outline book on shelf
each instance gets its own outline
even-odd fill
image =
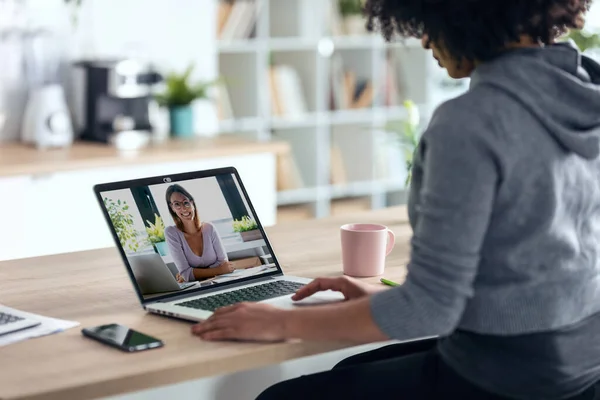
[[[370,79],[362,78],[358,78],[355,72],[350,70],[345,71],[336,66],[331,78],[332,83],[331,92],[331,107],[333,110],[358,109],[371,107],[375,98],[375,89]]]
[[[304,182],[295,159],[291,151],[283,154],[279,154],[277,157],[277,190],[282,191],[298,189],[304,187]]]
[[[340,147],[334,144],[331,146],[330,157],[330,183],[333,185],[342,185],[347,183],[347,178],[346,171],[342,154]]]
[[[348,108],[348,98],[345,80],[345,75],[342,58],[339,53],[335,53],[331,58],[331,95],[332,93],[331,106],[332,109],[344,109]]]
[[[216,86],[216,99],[218,119],[222,121],[227,120],[234,119],[234,115],[229,94],[227,87],[225,83],[221,83]]]
[[[383,100],[383,104],[388,107],[400,106],[403,100],[402,97],[403,89],[402,82],[399,78],[401,75],[401,67],[395,51],[389,51],[384,66],[384,77],[383,84],[384,86],[382,92],[384,97]]]
[[[271,102],[271,109],[274,116],[288,117],[295,118],[302,117],[307,111],[307,106],[305,100],[300,77],[295,69],[288,65],[272,65],[269,71],[269,83]]]
[[[259,4],[263,2],[257,2],[253,0],[245,0],[225,1],[223,0],[219,2],[217,14],[217,36],[219,40],[226,41],[244,39],[254,36],[259,10]]]
[[[373,86],[370,80],[363,79],[358,82],[356,88],[354,95],[354,99],[351,108],[358,109],[370,107],[373,103],[374,97],[374,91]]]
[[[356,89],[356,83],[357,77],[354,71],[349,70],[344,72],[344,84],[346,96],[345,104],[345,109],[352,108],[355,97]]]

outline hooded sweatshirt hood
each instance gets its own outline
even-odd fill
[[[530,48],[513,50],[488,63],[478,66],[471,77],[471,87],[484,84],[494,86],[504,91],[518,101],[539,119],[556,141],[568,150],[588,159],[594,159],[600,156],[600,65],[579,52],[572,43],[563,43],[540,48]]]

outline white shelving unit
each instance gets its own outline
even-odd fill
[[[405,168],[402,163],[396,163],[397,169],[394,174],[382,174],[379,167],[382,149],[389,149],[391,145],[381,142],[382,129],[388,121],[401,120],[407,116],[401,100],[410,99],[419,105],[424,122],[438,103],[464,92],[467,82],[452,83],[428,52],[422,49],[418,40],[412,39],[399,43],[387,43],[377,34],[365,34],[346,36],[333,36],[331,32],[328,13],[333,0],[253,0],[257,7],[256,25],[249,39],[218,40],[219,73],[225,80],[234,118],[221,121],[220,131],[246,135],[262,140],[283,139],[291,144],[292,154],[303,182],[302,187],[278,191],[278,204],[282,206],[306,205],[314,218],[330,215],[332,203],[338,199],[353,198],[368,199],[371,207],[378,208],[403,202]],[[352,70],[358,78],[368,79],[376,90],[371,106],[359,109],[332,110],[330,105],[332,94],[332,61],[341,58],[344,69]],[[292,66],[298,75],[307,112],[295,117],[273,116],[269,72],[270,64]],[[399,89],[399,102],[393,106],[386,106],[380,89],[384,86],[386,59],[391,53],[400,67],[394,73]],[[338,151],[337,166],[342,165],[345,177],[343,182],[331,183],[332,146]]]

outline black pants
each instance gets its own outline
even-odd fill
[[[492,400],[511,400],[487,392],[474,386],[455,373],[441,360],[437,352],[435,339],[425,340],[386,346],[379,349],[354,356],[342,361],[329,371],[301,377],[276,384],[263,392],[256,400],[335,399],[404,399],[427,400],[431,399]],[[593,400],[595,390],[592,388],[583,394],[570,400]]]

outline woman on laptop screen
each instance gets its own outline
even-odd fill
[[[233,267],[228,258],[220,238],[214,226],[207,222],[201,222],[198,216],[195,200],[190,193],[177,183],[168,187],[166,194],[166,200],[170,213],[176,226],[170,226],[165,229],[165,237],[171,254],[178,271],[177,279],[181,282],[199,280],[233,272]]]

